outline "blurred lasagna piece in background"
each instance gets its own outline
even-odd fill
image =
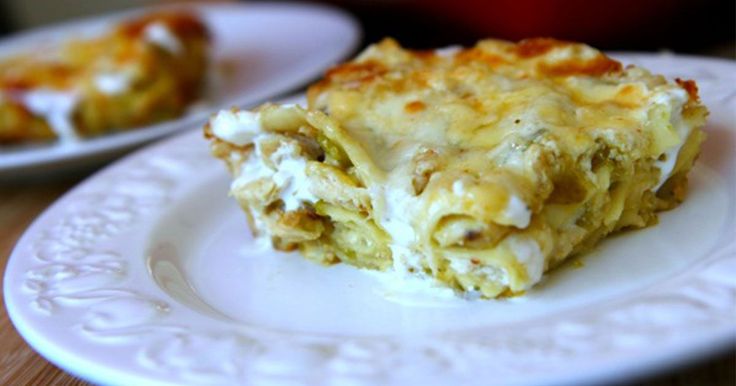
[[[204,85],[208,62],[209,33],[205,24],[195,15],[186,11],[160,11],[124,21],[98,37],[72,40],[50,47],[28,47],[23,53],[0,59],[0,144],[7,144],[58,139],[69,140],[98,135],[112,131],[136,128],[177,117],[183,114],[191,103],[200,98]]]

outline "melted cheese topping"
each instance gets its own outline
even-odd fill
[[[130,75],[124,72],[112,72],[110,73],[101,73],[94,78],[96,88],[101,92],[107,95],[118,95],[129,90],[132,80]]]
[[[160,47],[168,51],[173,54],[178,54],[182,52],[183,46],[174,33],[164,24],[160,22],[156,22],[148,25],[144,31],[144,35],[147,41]]]
[[[30,112],[46,120],[51,128],[60,140],[65,141],[74,140],[78,138],[73,121],[72,116],[79,100],[77,93],[51,90],[45,89],[38,89],[24,92],[21,97],[22,102]]]
[[[323,81],[310,90],[310,102],[317,108],[324,109],[346,129],[384,170],[392,170],[412,154],[401,154],[414,151],[413,143],[418,142],[445,149],[447,160],[460,158],[448,166],[481,168],[489,160],[480,153],[464,157],[468,150],[506,145],[521,147],[542,136],[576,155],[583,153],[608,130],[629,133],[642,129],[651,101],[674,100],[681,105],[687,101],[687,94],[681,89],[641,69],[623,70],[621,64],[584,45],[547,41],[518,45],[494,40],[484,41],[472,49],[414,53],[403,49],[390,39],[370,48],[355,61],[332,69]],[[507,151],[503,156],[506,162],[518,161],[521,152]],[[634,138],[644,143],[649,138]],[[649,154],[654,159],[661,154]]]

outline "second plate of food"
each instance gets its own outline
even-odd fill
[[[242,3],[238,4],[214,4],[144,9],[59,25],[21,34],[0,42],[0,60],[17,60],[18,56],[43,47],[52,47],[66,44],[70,41],[85,41],[116,28],[119,24],[137,20],[161,12],[189,12],[209,29],[210,41],[209,63],[203,93],[188,102],[184,112],[172,119],[130,128],[67,141],[47,140],[10,141],[0,147],[0,179],[44,174],[96,164],[119,155],[133,147],[183,129],[203,120],[216,108],[251,105],[267,98],[290,91],[317,77],[329,66],[350,54],[360,41],[359,26],[348,14],[326,6],[284,3]],[[20,112],[33,115],[24,127],[33,127],[38,118],[45,118],[51,127],[66,129],[58,122],[69,99],[61,98],[61,93],[47,93],[48,88],[40,87],[41,92],[22,100],[28,107]],[[158,23],[153,23],[144,31],[147,39],[170,51],[182,44]],[[95,78],[96,87],[109,92],[119,92],[121,77],[103,73]],[[5,100],[13,99],[17,92],[16,87],[27,88],[29,86],[8,81],[4,90]],[[100,121],[86,113],[86,122]],[[181,93],[176,92],[172,99],[182,98]],[[57,74],[49,78],[66,80]],[[89,111],[100,110],[102,106],[96,106]],[[120,123],[121,117],[111,119]]]

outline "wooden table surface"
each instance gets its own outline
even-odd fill
[[[0,266],[4,268],[8,257],[16,241],[32,220],[57,198],[77,183],[78,178],[48,183],[14,183],[0,182]],[[44,359],[33,351],[16,332],[7,315],[3,302],[0,312],[0,385],[86,385],[89,384],[64,372]],[[736,385],[736,349],[713,358],[707,358],[703,362],[638,381],[635,385],[649,385],[654,386],[677,385],[731,386]]]

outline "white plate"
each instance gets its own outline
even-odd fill
[[[259,250],[250,238],[244,217],[227,193],[229,179],[219,161],[212,159],[199,133],[189,133],[145,149],[100,172],[58,201],[29,228],[12,253],[5,275],[5,299],[12,321],[30,345],[55,364],[90,381],[108,384],[219,384],[330,385],[569,384],[621,380],[694,359],[733,345],[736,334],[734,311],[736,304],[736,159],[735,155],[736,65],[727,61],[638,55],[627,58],[671,75],[697,78],[705,101],[712,111],[703,152],[692,174],[690,196],[680,207],[662,214],[658,226],[613,236],[583,258],[583,268],[561,268],[524,297],[504,300],[472,301],[406,294],[385,286],[373,275],[342,265],[327,268],[313,264],[295,255]]]
[[[210,101],[211,107],[192,112],[181,118],[144,128],[107,135],[79,142],[16,148],[0,147],[0,178],[6,178],[52,172],[101,162],[121,154],[133,147],[192,126],[204,120],[215,107],[246,106],[294,89],[317,77],[329,66],[350,54],[356,47],[360,38],[360,29],[352,17],[341,11],[326,6],[291,3],[243,3],[239,4],[211,4],[186,7],[197,9],[213,33],[213,61],[215,69],[226,63],[228,67],[227,74],[215,77],[219,86]],[[51,41],[61,41],[70,36],[86,36],[109,27],[115,21],[142,11],[138,10],[66,24],[26,33],[0,42],[0,57]]]

